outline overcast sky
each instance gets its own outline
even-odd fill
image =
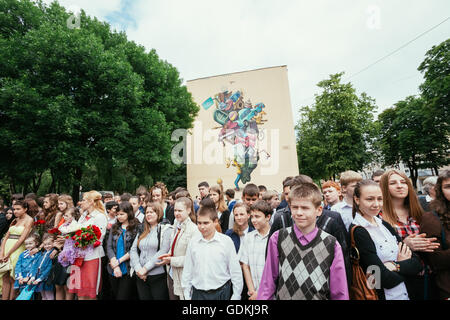
[[[178,69],[184,81],[204,77],[274,66],[287,65],[294,119],[297,123],[299,107],[312,103],[319,90],[316,85],[319,81],[329,78],[330,74],[345,71],[344,80],[351,81],[358,93],[365,92],[376,100],[379,112],[410,95],[418,94],[418,86],[424,81],[417,69],[429,49],[450,37],[450,19],[433,29],[394,54],[355,76],[360,71],[450,17],[450,0],[410,0],[406,1],[378,0],[281,0],[230,0],[226,1],[204,0],[58,0],[62,5],[71,10],[82,8],[89,14],[109,23],[116,29],[125,31],[129,39],[145,47],[148,51],[154,48],[161,59],[166,60]]]

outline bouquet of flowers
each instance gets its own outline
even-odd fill
[[[61,233],[58,228],[55,228],[48,230],[48,233],[53,234],[56,236],[61,235]]]
[[[80,267],[83,261],[85,256],[89,253],[95,248],[101,245],[100,239],[101,235],[101,231],[97,226],[93,225],[89,225],[78,230],[70,233],[66,235],[66,239],[63,250],[61,252],[58,257],[58,261],[60,262],[62,266],[66,267],[73,264]]]
[[[40,219],[34,222],[34,227],[36,231],[42,239],[45,229],[45,225],[46,221]]]

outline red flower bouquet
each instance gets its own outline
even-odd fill
[[[76,242],[75,243],[75,247],[79,248],[84,249],[91,245],[93,245],[94,248],[100,245],[101,245],[100,239],[101,235],[101,231],[100,230],[97,226],[93,225],[88,226],[80,229],[73,233],[72,236],[69,235],[65,238],[71,237],[71,239]]]
[[[40,237],[42,237],[45,230],[45,225],[46,221],[44,220],[38,220],[34,222],[34,227],[37,232],[38,233]]]
[[[61,235],[61,233],[58,228],[52,228],[54,229],[50,229],[48,232],[48,233],[53,234],[56,236]]]
[[[59,255],[58,260],[63,266],[67,266],[72,264],[81,267],[82,264],[86,255],[87,254],[93,251],[93,249],[101,245],[100,236],[101,238],[101,231],[97,226],[93,225],[89,225],[67,235],[66,236],[66,240],[63,251]]]

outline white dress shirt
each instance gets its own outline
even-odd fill
[[[97,210],[95,210],[89,214],[89,217],[87,217],[88,211],[84,212],[82,216],[78,220],[80,227],[86,227],[90,225],[96,225],[100,229],[101,233],[101,238],[98,240],[102,243],[106,232],[107,223],[107,219],[106,214],[101,212]],[[102,244],[94,249],[84,257],[84,260],[87,261],[93,260],[105,256],[105,254]]]
[[[349,231],[349,227],[353,220],[352,213],[352,204],[346,204],[345,199],[342,201],[337,203],[331,207],[330,211],[335,211],[341,214],[341,217],[344,223],[347,230],[348,231]]]
[[[352,224],[359,225],[365,228],[369,233],[376,248],[377,254],[381,261],[384,263],[388,261],[396,261],[398,253],[398,245],[396,237],[382,224],[382,220],[378,217],[374,217],[377,226],[371,224],[357,212]],[[409,298],[404,281],[393,288],[384,290],[386,300],[409,300]]]
[[[184,292],[185,299],[190,301],[192,287],[201,290],[214,290],[224,285],[227,281],[231,279],[233,290],[233,294],[230,300],[240,300],[243,284],[243,278],[241,269],[235,249],[234,244],[230,237],[215,231],[213,238],[209,240],[204,239],[202,235],[193,237],[190,241],[186,252],[182,280],[182,285]]]

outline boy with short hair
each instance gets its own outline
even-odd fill
[[[247,234],[241,246],[238,254],[248,291],[249,300],[256,300],[258,290],[265,264],[265,253],[270,227],[269,221],[273,210],[265,200],[259,200],[253,204],[250,209],[251,221],[255,228],[255,229]]]
[[[244,188],[242,194],[242,202],[246,204],[250,208],[252,204],[258,200],[259,196],[259,190],[258,186],[252,183],[248,183]],[[234,223],[234,215],[232,211],[229,218],[229,223],[228,228],[232,230]],[[250,226],[252,226],[250,220],[249,225]]]
[[[275,190],[269,190],[264,193],[262,200],[266,201],[272,209],[271,217],[270,220],[270,225],[273,221],[273,217],[276,212],[277,208],[280,204],[280,202],[278,194]]]
[[[225,195],[227,200],[228,209],[230,212],[231,213],[235,204],[236,204],[236,200],[234,199],[235,195],[235,191],[232,189],[228,189],[225,191]]]
[[[205,198],[209,196],[209,189],[210,191],[209,184],[205,181],[198,183],[198,188],[201,199],[202,201]]]
[[[341,201],[342,197],[341,192],[341,188],[337,182],[329,180],[324,183],[323,182],[322,189],[323,193],[326,204],[324,207],[324,209],[330,210],[332,206],[336,204]]]
[[[185,300],[240,300],[243,284],[242,273],[233,242],[230,237],[216,231],[215,226],[218,220],[217,212],[215,208],[210,206],[201,206],[198,212],[197,219],[197,226],[202,236],[194,236],[190,241],[186,252],[183,272],[182,277],[182,285],[184,292]]]
[[[260,300],[278,299],[283,300],[319,300],[323,299],[340,300],[348,300],[349,298],[346,274],[342,249],[335,237],[321,230],[316,227],[316,219],[322,212],[321,202],[322,198],[319,188],[313,183],[306,182],[292,188],[289,194],[289,204],[294,222],[293,226],[276,231],[269,239],[267,257],[257,297]]]
[[[262,200],[263,195],[267,190],[266,186],[262,185],[260,185],[258,186],[259,192],[259,199]]]
[[[351,170],[341,173],[340,178],[341,192],[344,197],[342,201],[339,202],[332,206],[330,210],[333,211],[339,212],[345,225],[347,232],[349,231],[349,227],[353,220],[352,211],[353,197],[354,189],[357,183],[363,179],[360,174]]]

